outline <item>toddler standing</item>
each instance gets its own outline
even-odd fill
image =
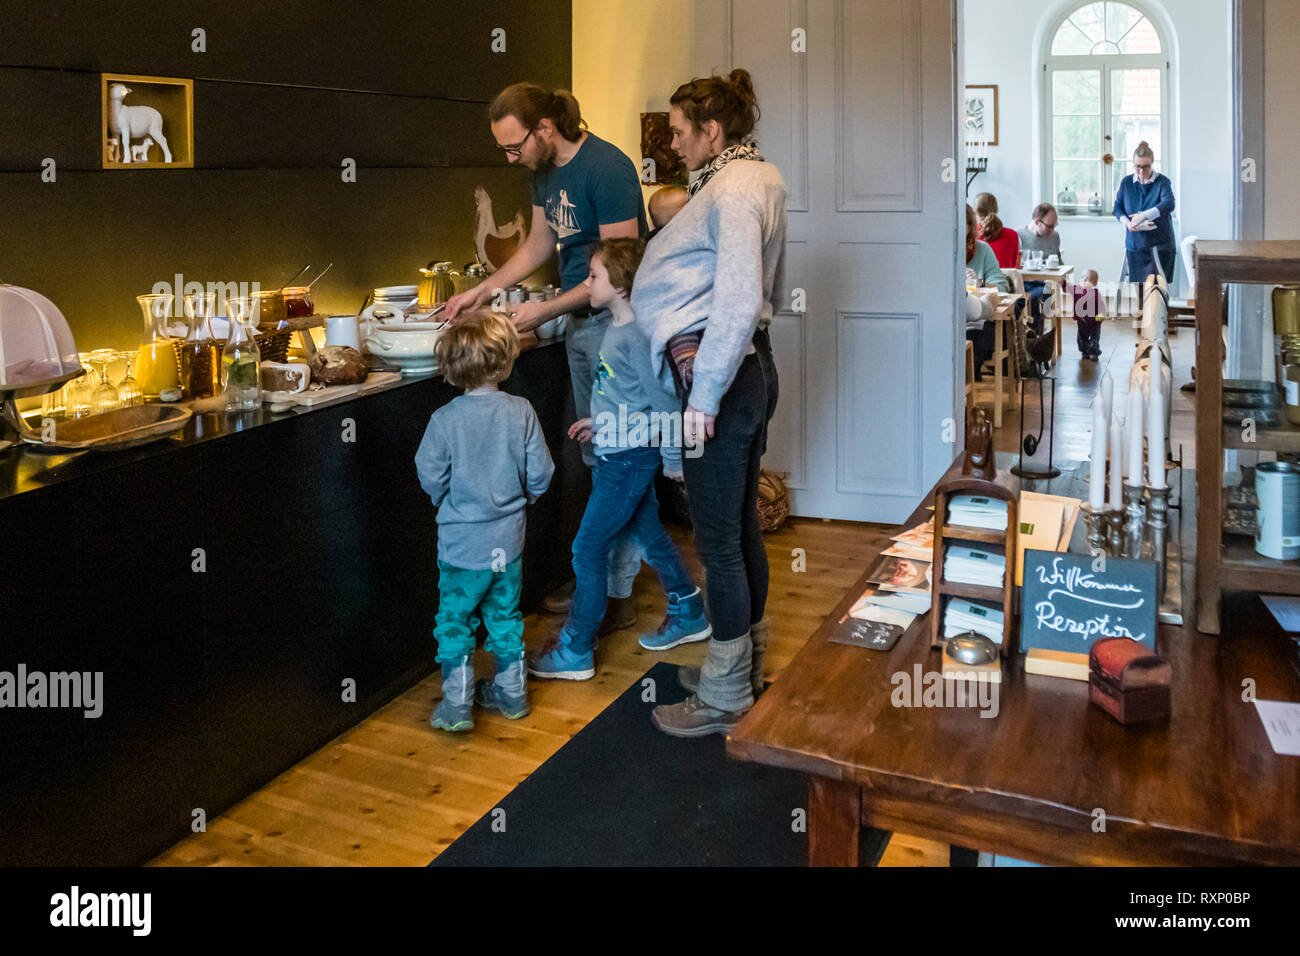
[[[513,720],[529,714],[525,686],[523,622],[519,609],[526,506],[536,501],[548,487],[555,469],[534,409],[526,399],[499,391],[497,384],[507,378],[520,351],[515,327],[502,315],[486,312],[463,324],[447,328],[435,343],[435,355],[445,381],[466,391],[432,414],[415,459],[420,482],[438,508],[439,605],[436,618],[437,660],[441,664],[443,698],[429,720],[433,728],[461,732],[472,728],[472,703],[499,711]],[[495,678],[474,684],[475,635],[480,617],[487,631],[486,647],[495,657]]]
[[[1083,285],[1074,285],[1071,290],[1073,298],[1073,311],[1077,327],[1077,345],[1084,360],[1098,360],[1100,356],[1100,340],[1101,320],[1104,309],[1101,296],[1097,286],[1099,276],[1095,270],[1090,270],[1085,275]]]

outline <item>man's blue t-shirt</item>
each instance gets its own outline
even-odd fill
[[[565,292],[586,280],[588,274],[590,253],[600,238],[599,227],[632,219],[638,219],[639,235],[644,238],[648,230],[641,189],[635,165],[619,148],[589,133],[577,152],[567,164],[536,173],[533,180],[533,204],[543,208],[547,222],[558,237],[561,289]]]

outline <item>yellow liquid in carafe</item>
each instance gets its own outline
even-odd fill
[[[149,397],[157,397],[163,389],[180,386],[174,351],[168,342],[153,342],[141,346],[138,351],[136,367],[132,373],[144,394]]]

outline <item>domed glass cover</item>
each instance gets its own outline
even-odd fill
[[[13,285],[0,284],[0,391],[16,393],[20,397],[48,392],[83,372],[74,339],[66,320],[60,311],[49,299],[34,291]]]

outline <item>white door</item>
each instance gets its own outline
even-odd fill
[[[957,26],[954,0],[699,0],[697,7],[697,74],[746,67],[754,76],[761,114],[757,137],[764,156],[780,168],[788,188],[787,288],[806,290],[806,311],[794,312],[789,295],[773,322],[772,338],[781,391],[764,467],[786,473],[795,514],[853,520],[901,522],[950,463],[963,440],[964,333],[955,320],[958,297],[958,221],[965,240],[955,113]]]

